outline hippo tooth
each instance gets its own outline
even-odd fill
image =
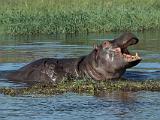
[[[138,54],[137,51],[135,56],[138,57]]]

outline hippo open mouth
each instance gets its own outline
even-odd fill
[[[130,62],[137,61],[141,60],[141,58],[136,51],[135,55],[131,54],[126,46],[126,48],[125,48],[121,48],[121,52],[123,56],[125,61]]]
[[[138,64],[140,60],[141,62],[141,57],[139,56],[137,52],[135,54],[131,54],[128,49],[128,47],[133,45],[137,44],[139,40],[135,35],[131,33],[127,33],[127,37],[125,34],[123,34],[118,38],[114,40],[113,41],[112,43],[114,47],[119,48],[119,50],[118,48],[120,54],[124,56],[123,57],[126,62],[135,62],[136,64],[136,60]]]

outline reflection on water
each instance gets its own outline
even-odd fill
[[[67,120],[78,119],[96,119],[103,120],[107,119],[120,120],[125,119],[129,120],[131,119],[154,120],[158,120],[160,116],[159,114],[160,112],[160,92],[150,92],[146,91],[134,92],[115,92],[117,91],[109,93],[103,93],[93,96],[81,95],[70,93],[68,93],[61,95],[46,97],[31,96],[13,97],[0,94],[0,119],[25,119],[23,120],[32,119],[57,119],[61,120],[63,119]],[[23,87],[23,83],[21,84],[17,84],[12,82],[8,82],[3,76],[7,71],[15,70],[36,59],[44,57],[68,58],[73,57],[77,57],[88,54],[92,50],[92,46],[96,43],[98,44],[107,39],[111,40],[120,33],[107,33],[105,34],[92,34],[86,35],[82,34],[76,35],[48,35],[30,36],[24,35],[18,36],[0,35],[0,87]],[[160,35],[158,31],[156,32],[134,33],[140,38],[140,42],[135,46],[129,48],[133,52],[137,52],[141,55],[143,59],[141,63],[133,68],[129,69],[123,77],[130,80],[160,80],[160,39],[159,41]]]

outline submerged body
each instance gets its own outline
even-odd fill
[[[135,56],[130,54],[127,48],[129,46],[138,43],[138,39],[134,34],[130,33],[124,33],[119,37],[115,39],[112,41],[105,41],[100,45],[95,47],[91,53],[85,56],[78,58],[63,59],[47,58],[40,59],[33,62],[8,75],[8,79],[13,80],[17,80],[23,82],[58,82],[65,79],[87,78],[90,78],[96,80],[104,80],[120,78],[127,68],[137,65],[141,60],[137,53]]]

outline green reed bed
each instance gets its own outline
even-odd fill
[[[0,6],[0,30],[7,33],[18,34],[37,34],[42,33],[46,34],[59,33],[81,33],[96,32],[119,31],[135,31],[139,30],[160,29],[160,1],[158,0],[99,0],[57,0],[0,0],[1,5]]]
[[[91,95],[96,95],[101,93],[117,91],[143,91],[141,90],[150,91],[160,91],[160,81],[145,81],[141,82],[137,81],[100,81],[101,82],[92,81],[76,80],[78,81],[63,82],[56,84],[37,84],[24,88],[0,88],[0,93],[2,94],[14,96],[25,95],[44,95],[44,96],[61,94],[63,93],[70,92],[81,93],[79,94],[85,93]]]

